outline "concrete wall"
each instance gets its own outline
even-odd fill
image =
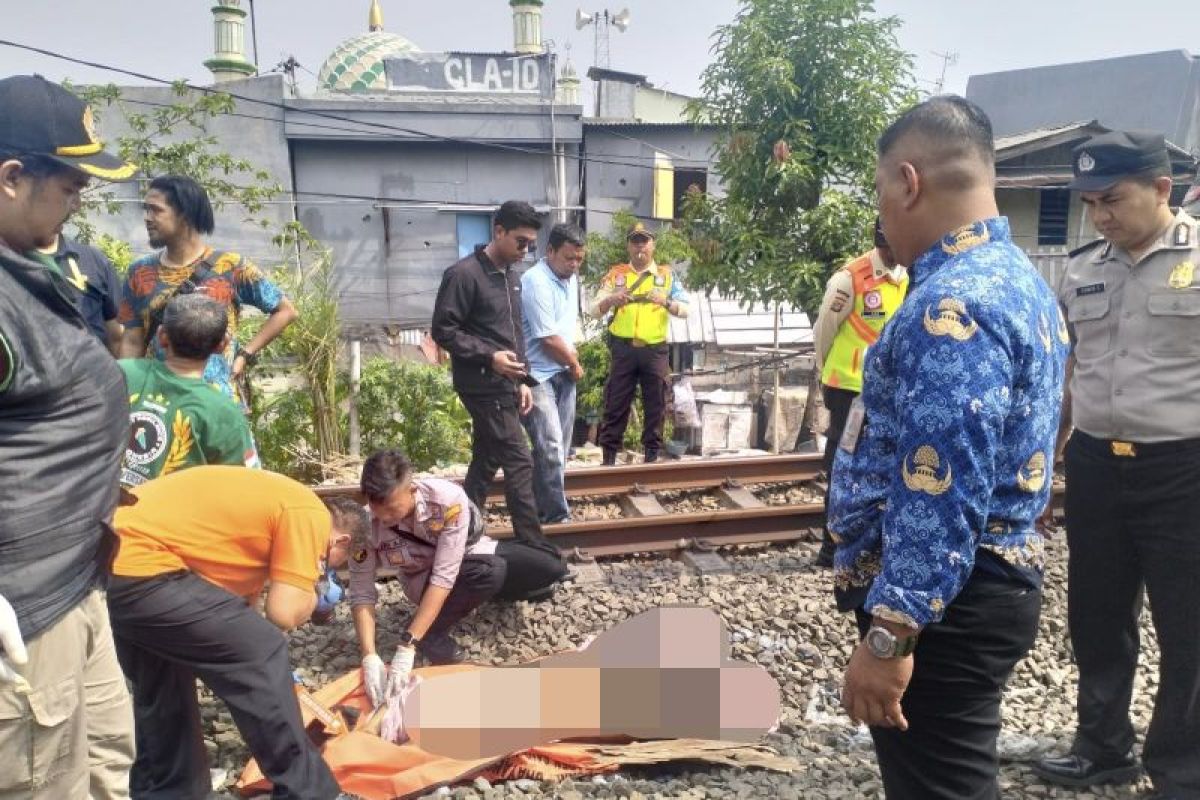
[[[659,150],[671,158],[675,168],[709,169],[708,192],[721,194],[720,178],[712,172],[713,150],[716,134],[713,129],[682,125],[659,126],[649,125],[586,125],[584,135],[584,147],[588,161],[585,165],[586,206],[586,224],[589,231],[605,232],[609,229],[613,212],[629,208],[637,216],[649,219],[653,209],[653,175],[654,153]]]
[[[989,114],[998,137],[1058,124],[1095,120],[1112,129],[1148,129],[1162,132],[1169,140],[1190,152],[1200,147],[1200,60],[1182,49],[1077,63],[1040,67],[972,76],[967,85],[967,97],[980,105]]]
[[[300,219],[314,235],[332,247],[339,276],[342,316],[349,323],[391,323],[406,327],[428,327],[441,272],[458,259],[457,215],[470,210],[412,208],[414,203],[468,204],[491,208],[508,199],[522,199],[537,205],[555,204],[552,162],[548,154],[531,154],[500,151],[479,146],[446,143],[294,141],[293,146],[298,191],[333,192],[387,199],[377,207],[372,201],[318,202],[300,202]],[[542,245],[552,219],[548,215],[542,234]],[[568,186],[575,186],[578,180],[568,177]],[[579,162],[568,159],[568,170]],[[482,208],[473,213],[489,213]]]
[[[269,204],[253,215],[256,220],[267,220],[271,226],[268,230],[247,221],[248,211],[237,204],[226,204],[216,213],[216,230],[209,240],[218,248],[240,252],[265,267],[279,262],[281,254],[271,242],[272,234],[293,218],[290,198],[291,178],[282,109],[253,101],[282,102],[284,89],[282,76],[272,75],[224,84],[225,90],[249,99],[237,101],[236,113],[243,116],[222,115],[208,120],[205,133],[217,140],[214,151],[250,161],[255,168],[267,171],[285,190],[276,203]],[[97,213],[88,218],[99,230],[129,242],[135,254],[150,252],[139,206],[146,180],[112,185],[117,197],[123,201],[117,214]],[[195,94],[180,99],[170,88],[146,87],[123,87],[122,98],[131,113],[152,114],[164,105],[194,100]],[[130,133],[125,116],[114,106],[97,108],[99,134],[106,142]],[[202,134],[187,126],[159,143],[191,139]],[[231,178],[231,182],[253,184],[253,177],[246,175]]]

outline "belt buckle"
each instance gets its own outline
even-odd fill
[[[1131,442],[1112,440],[1110,444],[1111,451],[1114,456],[1121,457],[1136,457],[1136,451],[1133,443]]]

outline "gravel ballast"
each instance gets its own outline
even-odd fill
[[[461,625],[456,634],[470,661],[482,664],[510,664],[573,647],[623,619],[659,605],[694,604],[712,608],[722,615],[732,633],[733,657],[765,664],[782,688],[784,709],[779,729],[766,742],[803,765],[795,775],[683,765],[625,770],[618,775],[548,784],[525,780],[492,786],[480,781],[431,793],[425,797],[493,798],[801,798],[819,800],[884,797],[868,734],[847,720],[836,699],[840,680],[855,639],[852,617],[833,608],[830,573],[810,566],[817,545],[805,542],[783,547],[744,548],[723,553],[734,568],[730,574],[699,576],[671,558],[656,556],[602,562],[607,584],[564,585],[550,603],[496,603],[484,606]],[[1076,790],[1047,786],[1031,775],[1026,762],[1068,746],[1074,727],[1075,674],[1066,629],[1066,547],[1061,537],[1051,541],[1040,633],[1035,649],[1015,672],[1005,697],[1001,784],[1003,796],[1017,798],[1132,798],[1150,789],[1145,778],[1137,785]],[[342,606],[330,627],[305,626],[291,635],[292,664],[311,688],[359,664],[349,609]],[[207,748],[214,766],[235,779],[248,754],[224,706],[205,694],[202,706]],[[1132,714],[1140,737],[1145,733],[1157,681],[1158,652],[1147,612],[1143,616],[1142,651]],[[381,584],[378,624],[381,651],[390,654],[411,610],[395,581]]]

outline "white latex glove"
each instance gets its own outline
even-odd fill
[[[23,665],[27,663],[28,657],[15,612],[6,598],[0,595],[0,683],[13,683],[20,687],[28,687],[26,680],[13,669],[13,665]]]
[[[414,646],[398,646],[388,672],[387,685],[384,699],[389,700],[398,695],[406,683],[414,665],[416,651]]]
[[[385,691],[387,680],[387,670],[382,660],[378,654],[372,653],[364,657],[362,661],[363,681],[366,692],[373,708],[378,708],[386,699]]]

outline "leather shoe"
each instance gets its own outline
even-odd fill
[[[1141,770],[1136,758],[1130,753],[1121,760],[1109,762],[1096,762],[1074,753],[1069,753],[1063,756],[1043,758],[1032,766],[1032,771],[1043,780],[1056,784],[1074,787],[1084,787],[1114,783],[1127,783],[1135,781],[1140,776]]]
[[[834,558],[836,547],[830,542],[824,542],[819,550],[814,562],[814,566],[821,568],[832,568],[834,565]]]
[[[418,644],[417,649],[429,665],[437,666],[461,663],[465,658],[465,654],[450,635],[444,635],[430,639],[423,640]]]
[[[644,457],[644,463],[654,463],[658,461],[659,457],[659,451],[655,449],[646,449]]]
[[[616,464],[617,452],[613,450],[604,450],[602,464],[604,466],[615,466]]]

